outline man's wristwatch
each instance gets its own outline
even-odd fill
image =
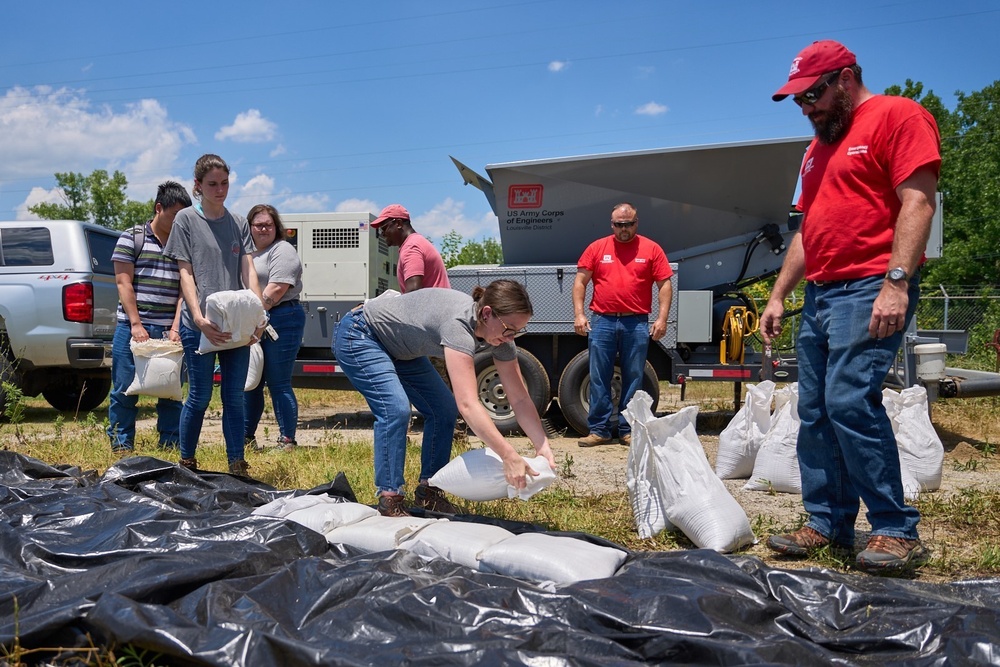
[[[904,267],[897,267],[889,270],[886,274],[885,278],[890,281],[896,282],[901,281],[907,281],[909,277]]]

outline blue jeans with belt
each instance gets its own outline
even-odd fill
[[[245,393],[245,439],[254,438],[264,408],[264,386],[268,387],[280,435],[295,440],[298,415],[298,404],[292,385],[292,377],[295,360],[301,345],[305,322],[305,312],[298,300],[279,303],[270,310],[270,323],[278,335],[278,340],[271,340],[265,335],[261,342],[263,353],[263,368],[262,379],[256,388]]]
[[[369,327],[360,308],[344,316],[338,324],[333,345],[336,361],[353,385],[365,398],[375,418],[374,431],[374,456],[376,490],[402,493],[406,448],[406,435],[410,419],[411,403],[424,418],[420,480],[428,479],[449,462],[458,410],[454,397],[426,356],[406,361],[393,358]]]
[[[612,431],[617,427],[619,437],[630,434],[630,427],[622,413],[636,391],[642,388],[649,338],[648,316],[644,314],[620,316],[593,313],[588,340],[590,375],[588,429],[592,433],[611,438]],[[621,392],[617,407],[617,424],[611,422],[615,407],[612,403],[612,381],[617,356],[621,372]]]
[[[119,321],[114,334],[112,352],[112,373],[113,385],[110,395],[108,434],[113,452],[134,450],[138,396],[129,396],[125,393],[135,377],[135,360],[130,348],[131,336],[131,325],[127,322]],[[170,399],[159,398],[156,405],[159,442],[160,447],[177,447],[179,440],[179,426],[182,402]],[[169,331],[170,326],[151,325],[143,325],[151,339],[161,339],[164,333]]]
[[[807,286],[797,349],[799,362],[798,413],[801,421],[797,444],[804,507],[810,515],[807,525],[838,544],[854,545],[855,523],[860,507],[859,499],[864,500],[873,533],[916,540],[919,511],[905,504],[898,451],[891,424],[882,403],[882,384],[895,359],[906,326],[887,338],[871,338],[868,331],[874,301],[883,285],[882,275],[868,278]],[[917,276],[910,281],[906,324],[912,318],[920,294]]]

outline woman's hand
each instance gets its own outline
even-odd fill
[[[249,341],[249,346],[260,342],[262,334],[266,328],[266,323],[265,326],[258,327],[254,332]]]
[[[508,484],[519,490],[527,487],[527,476],[537,476],[539,473],[533,470],[517,452],[513,450],[513,453],[503,458],[505,478]]]
[[[545,457],[553,471],[556,469],[553,453],[552,452],[547,437],[541,446],[536,447],[536,455]]]
[[[219,330],[208,318],[203,316],[195,319],[195,324],[206,337],[211,344],[216,346],[225,344],[230,341],[232,337],[231,333]]]

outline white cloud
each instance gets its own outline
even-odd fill
[[[284,155],[287,151],[283,144],[279,144],[269,153],[269,157],[273,158],[279,156]]]
[[[238,176],[235,171],[230,174],[231,183],[229,196],[226,202],[226,208],[233,213],[244,215],[255,205],[261,203],[270,203],[275,197],[275,182],[273,178],[265,174],[257,174],[244,185],[238,186]]]
[[[16,209],[15,220],[39,220],[40,218],[28,210],[29,207],[42,203],[52,203],[66,205],[60,188],[56,187],[49,190],[39,187],[33,187],[25,200]]]
[[[657,116],[666,113],[669,109],[667,106],[651,101],[635,109],[635,114],[640,115]]]
[[[548,70],[551,72],[560,72],[569,67],[569,61],[551,61],[548,65]]]
[[[258,109],[249,109],[248,111],[238,114],[232,124],[221,128],[214,136],[218,141],[231,140],[243,143],[259,143],[273,140],[277,125],[263,117]]]
[[[335,212],[370,212],[376,215],[384,208],[372,200],[352,198],[340,202],[334,209]]]
[[[637,69],[637,77],[641,79],[647,78],[651,76],[656,72],[655,67],[651,66],[639,66]]]
[[[599,116],[603,115],[604,111],[604,109],[603,105],[598,105],[595,109],[594,116]]]
[[[465,202],[457,201],[449,197],[442,202],[434,206],[430,211],[418,215],[410,211],[413,225],[415,230],[426,237],[431,239],[439,247],[444,235],[453,230],[461,234],[465,241],[478,241],[484,238],[499,238],[499,229],[497,219],[491,212],[476,218],[470,218],[464,214]]]
[[[286,198],[282,203],[279,212],[297,213],[318,212],[324,212],[329,210],[329,197],[326,195],[294,195]]]

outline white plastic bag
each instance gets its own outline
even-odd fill
[[[427,558],[440,558],[475,569],[479,569],[479,559],[486,548],[503,540],[514,537],[513,533],[498,526],[468,522],[442,521],[429,525],[413,535],[409,536],[400,543],[399,547]]]
[[[550,581],[560,585],[568,585],[579,581],[612,577],[628,555],[621,550],[595,544],[571,537],[549,535],[537,533],[523,533],[488,546],[480,556],[480,570],[540,582]]]
[[[207,297],[204,315],[221,331],[230,333],[232,337],[228,342],[214,346],[202,332],[197,354],[201,354],[231,349],[247,345],[255,330],[266,322],[266,313],[260,300],[253,291],[245,290],[227,290],[214,293]]]
[[[638,411],[640,403],[636,403],[632,400],[626,408],[624,414],[631,427],[632,439],[626,461],[626,487],[639,537],[645,539],[652,537],[664,530],[673,531],[675,526],[667,519],[661,494],[659,478],[654,460],[655,454],[652,450],[652,442],[643,419],[647,415],[641,411],[638,415],[631,409],[635,407]]]
[[[903,478],[904,491],[907,490],[907,471],[923,491],[932,491],[940,488],[944,453],[943,444],[938,436],[930,419],[926,389],[918,385],[903,390],[898,393],[889,389],[883,390],[883,403],[890,418],[904,469]],[[913,499],[917,494],[908,494],[907,499]]]
[[[750,479],[743,488],[747,490],[757,490],[801,494],[801,478],[796,449],[800,423],[797,412],[798,396],[797,382],[778,389],[774,392],[775,410],[771,425],[758,452]]]
[[[746,513],[725,487],[710,465],[695,430],[697,406],[689,406],[674,414],[656,418],[651,412],[652,398],[640,389],[630,401],[625,413],[632,427],[634,448],[638,437],[649,438],[651,454],[665,514],[668,520],[679,529],[698,547],[711,549],[724,553],[733,551],[755,541]],[[637,424],[646,427],[637,429]]]
[[[263,370],[263,351],[260,342],[250,345],[250,359],[247,378],[244,389],[244,391],[251,391],[257,388],[262,380]]]
[[[731,479],[748,478],[752,473],[757,453],[771,424],[771,403],[776,384],[772,381],[766,380],[756,385],[748,383],[746,399],[742,407],[727,426],[720,434],[715,467],[716,473],[721,479]]]
[[[183,359],[183,348],[180,342],[152,338],[142,342],[131,340],[130,347],[135,363],[135,375],[133,381],[125,391],[126,396],[144,395],[176,400],[182,400],[181,371]]]
[[[504,475],[502,458],[489,448],[482,448],[467,452],[453,459],[428,480],[430,484],[461,498],[474,501],[484,501],[518,497],[524,501],[544,489],[556,479],[556,475],[545,458],[541,456],[530,458],[524,457],[525,463],[539,474],[527,477],[527,487],[519,490],[508,484]]]

